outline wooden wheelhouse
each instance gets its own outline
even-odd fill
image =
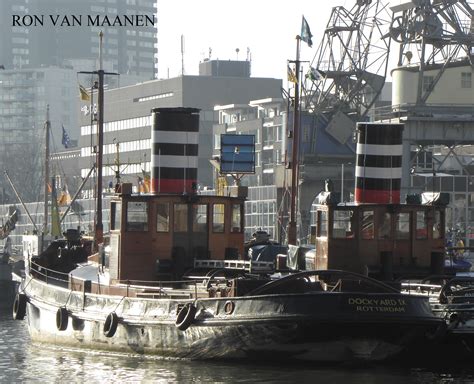
[[[316,223],[312,229],[315,241],[316,254],[314,262],[315,269],[339,269],[362,273],[387,280],[404,276],[425,276],[429,274],[442,274],[444,266],[445,205],[401,204],[318,204],[316,212]]]
[[[180,278],[185,271],[193,267],[195,260],[234,260],[243,259],[244,230],[243,226],[244,214],[244,198],[240,197],[166,194],[160,195],[135,195],[123,193],[111,201],[110,246],[111,250],[108,262],[111,279],[116,281],[135,280],[143,280],[150,281],[159,278]]]

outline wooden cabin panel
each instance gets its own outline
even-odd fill
[[[155,273],[157,257],[153,254],[148,232],[127,232],[127,236],[122,237],[121,251],[119,261],[119,280],[129,279],[140,280],[153,280]]]
[[[330,239],[328,246],[328,254],[332,256],[328,260],[328,269],[334,269],[351,270],[360,273],[364,273],[366,262],[372,258],[370,252],[366,253],[364,249],[357,252],[358,246],[358,241],[354,239]]]
[[[327,269],[329,268],[328,261],[328,244],[326,238],[316,238],[315,246],[316,252],[315,268],[318,269]]]
[[[363,265],[367,265],[368,267],[372,266],[376,266],[380,264],[380,255],[383,249],[379,248],[380,243],[376,241],[372,240],[360,240],[358,248],[357,248],[360,259],[360,263]]]
[[[156,259],[163,260],[167,260],[171,259],[172,255],[172,247],[173,243],[172,241],[172,237],[170,233],[156,233],[152,238],[150,244],[150,248],[152,253]]]
[[[394,247],[392,251],[393,263],[394,266],[406,266],[412,264],[412,240],[397,240],[396,247]]]
[[[119,280],[140,280],[151,281],[155,279],[156,269],[156,260],[152,257],[150,252],[140,252],[136,251],[132,253],[128,253],[128,257],[124,258],[121,258],[119,266]]]
[[[239,259],[243,259],[244,257],[244,234],[242,233],[233,233],[228,236],[228,241],[227,246],[226,248],[235,249],[237,249]]]
[[[209,253],[210,259],[217,260],[223,260],[225,253],[225,249],[228,245],[228,234],[222,233],[217,234],[209,233]]]

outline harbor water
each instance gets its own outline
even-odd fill
[[[223,362],[168,360],[132,355],[68,349],[31,342],[27,331],[27,318],[23,321],[14,321],[11,316],[10,297],[4,293],[9,290],[2,289],[0,311],[0,383],[56,383],[60,382],[81,383],[271,383],[290,383],[329,382],[333,384],[340,383],[385,383],[474,383],[474,364],[468,364],[430,367],[418,365],[416,361],[410,364],[382,364],[333,366],[302,364],[290,365],[250,362]]]

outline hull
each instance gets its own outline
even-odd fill
[[[12,269],[10,264],[0,264],[0,309],[4,309],[11,308],[13,304],[13,302],[15,295],[16,287],[17,283],[12,280]]]
[[[254,296],[197,299],[193,301],[197,311],[191,325],[184,330],[180,330],[176,325],[179,310],[192,300],[128,298],[75,292],[26,277],[23,291],[28,296],[27,319],[32,340],[75,347],[193,359],[234,359],[336,362],[382,360],[395,356],[408,347],[423,340],[426,334],[434,333],[441,321],[432,315],[427,301],[422,298],[393,294],[371,294],[330,292],[311,294],[278,294]],[[113,312],[117,314],[119,321],[113,336],[107,337],[104,333],[104,326],[107,316]],[[67,324],[62,331],[57,328],[57,312],[62,306],[67,309]]]

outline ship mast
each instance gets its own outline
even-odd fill
[[[290,214],[290,218],[288,226],[288,244],[297,245],[297,204],[298,182],[299,156],[299,110],[300,66],[300,45],[301,37],[296,35],[297,44],[295,66],[295,73],[296,77],[294,101],[292,145],[291,170],[291,193]]]
[[[51,125],[49,111],[49,105],[47,105],[46,114],[46,120],[44,125],[45,129],[45,147],[44,170],[44,202],[43,227],[41,233],[41,250],[43,250],[44,238],[45,233],[47,233],[48,229],[48,209],[49,193],[48,186],[50,181],[49,178],[49,162],[50,152],[49,143],[50,129]]]
[[[109,72],[105,72],[103,68],[103,57],[102,53],[103,49],[103,32],[99,31],[99,70],[91,72],[83,71],[77,72],[84,74],[92,74],[97,75],[98,79],[97,89],[98,87],[98,100],[97,147],[96,158],[97,174],[96,193],[97,203],[95,223],[95,250],[98,250],[98,245],[104,242],[103,241],[102,203],[103,167],[103,155],[104,133],[104,81],[105,75],[120,75],[117,73]]]
[[[99,68],[97,72],[98,76],[98,124],[97,141],[98,145],[96,162],[97,166],[97,178],[96,189],[97,207],[95,229],[95,243],[96,245],[103,243],[103,233],[102,210],[102,177],[103,171],[102,167],[103,157],[103,135],[104,113],[104,75],[102,54],[103,42],[103,32],[100,30],[99,37]]]

